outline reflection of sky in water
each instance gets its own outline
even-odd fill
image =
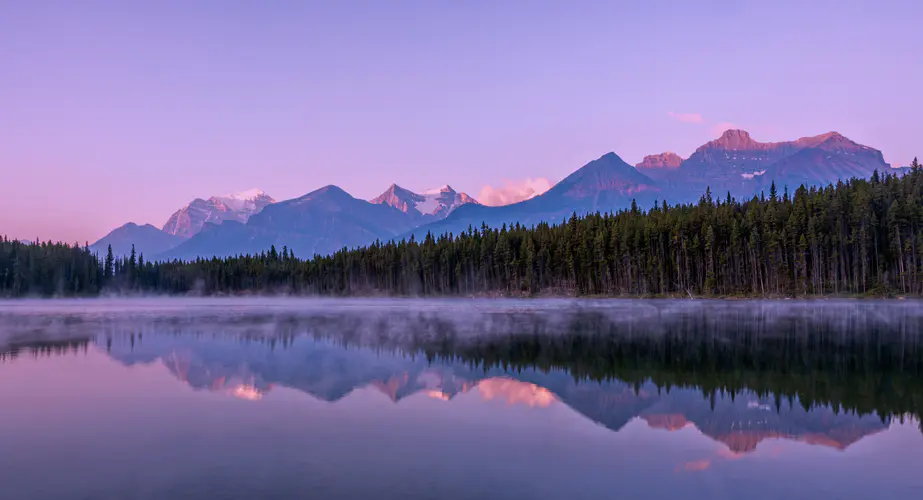
[[[117,341],[107,356],[104,340],[74,354],[33,359],[28,352],[0,365],[0,401],[4,402],[0,432],[0,481],[13,498],[369,498],[654,498],[915,498],[923,484],[923,438],[915,423],[877,422],[866,417],[789,410],[780,424],[757,396],[739,395],[737,402],[718,400],[713,411],[701,392],[674,390],[668,397],[644,386],[637,395],[614,384],[573,383],[568,375],[536,372],[484,373],[366,350],[303,342],[288,350],[203,338],[147,336],[133,347]],[[762,419],[787,431],[767,430],[755,445],[739,435],[761,433]],[[767,415],[747,420],[747,429],[733,428],[739,415]]]

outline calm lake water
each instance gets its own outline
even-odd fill
[[[0,499],[228,499],[347,498],[442,499],[528,498],[545,499],[673,498],[734,499],[917,499],[923,490],[923,304],[912,302],[508,301],[324,300],[168,300],[0,302]]]

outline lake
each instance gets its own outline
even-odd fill
[[[918,499],[923,483],[923,304],[911,301],[795,301],[134,299],[0,302],[0,499],[270,499],[305,498],[472,499],[501,498],[570,499],[648,498],[759,499]]]

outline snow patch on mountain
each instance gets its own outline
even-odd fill
[[[219,224],[227,220],[231,220],[244,223],[253,215],[257,214],[268,205],[277,201],[260,189],[254,188],[245,191],[219,196],[213,196],[205,200],[197,198],[173,214],[164,225],[162,230],[170,234],[188,238],[200,232],[206,223]]]
[[[258,188],[252,188],[242,192],[228,194],[218,197],[221,198],[225,198],[241,200],[254,200],[260,197],[264,196],[268,196],[265,191]]]
[[[437,195],[441,193],[450,191],[454,191],[447,183],[437,188],[428,189],[423,192],[424,195]]]
[[[245,191],[219,196],[212,197],[208,200],[219,202],[229,209],[252,215],[258,212],[267,205],[276,201],[263,191],[256,188]]]
[[[433,214],[441,208],[440,195],[442,194],[438,191],[434,192],[426,191],[424,195],[424,201],[416,204],[415,208],[423,214]]]
[[[371,203],[388,205],[411,215],[438,218],[444,218],[459,206],[470,203],[478,204],[478,202],[466,194],[457,192],[447,184],[439,187],[425,190],[421,194],[413,192],[393,184],[388,190],[370,201]]]

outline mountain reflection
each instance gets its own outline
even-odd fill
[[[0,359],[80,354],[93,345],[127,367],[161,362],[177,379],[193,388],[258,402],[278,386],[295,389],[323,401],[336,402],[359,388],[375,389],[396,403],[415,395],[451,402],[460,394],[536,409],[562,404],[616,433],[635,418],[667,433],[693,426],[734,453],[749,453],[766,439],[784,439],[843,450],[867,436],[886,430],[893,419],[908,415],[920,419],[923,402],[923,348],[919,336],[920,319],[912,309],[848,309],[849,313],[821,308],[818,314],[791,316],[734,309],[720,313],[700,310],[644,312],[631,321],[592,310],[555,318],[508,312],[501,316],[473,315],[460,322],[418,312],[249,318],[196,320],[190,323],[153,317],[132,327],[91,322],[73,327],[71,339],[8,344]]]

